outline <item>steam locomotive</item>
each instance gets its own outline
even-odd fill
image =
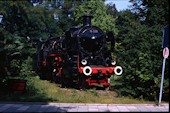
[[[40,78],[45,79],[49,79],[56,82],[56,83],[60,83],[63,87],[67,87],[76,86],[80,89],[85,89],[89,87],[94,86],[102,85],[105,89],[109,89],[110,85],[110,77],[114,75],[114,74],[119,75],[121,75],[123,71],[121,67],[116,65],[116,61],[112,61],[111,51],[108,49],[107,44],[109,42],[111,43],[111,47],[113,50],[115,42],[114,37],[112,32],[105,33],[99,28],[91,24],[91,20],[93,16],[89,14],[82,16],[83,20],[83,24],[82,26],[78,26],[72,27],[67,31],[65,31],[63,35],[61,37],[55,38],[51,38],[44,42],[40,41],[40,47],[37,52],[38,60],[38,65],[37,65]]]

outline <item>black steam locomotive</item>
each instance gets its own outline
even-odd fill
[[[112,32],[105,33],[99,28],[95,26],[91,25],[91,22],[92,16],[88,14],[83,16],[83,26],[73,27],[71,28],[67,31],[59,38],[53,38],[49,39],[45,42],[41,42],[41,48],[38,53],[39,57],[38,64],[38,72],[42,72],[39,74],[41,78],[48,78],[56,82],[61,83],[62,87],[66,87],[77,86],[81,89],[86,89],[87,87],[94,86],[102,85],[104,88],[109,89],[110,85],[110,77],[115,74],[117,75],[121,75],[123,71],[121,67],[116,65],[116,62],[112,60],[111,53],[110,49],[109,51],[106,43],[110,42],[111,43],[111,47],[113,50],[114,46],[114,37],[112,33]]]

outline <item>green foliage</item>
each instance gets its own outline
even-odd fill
[[[12,72],[12,76],[17,76],[20,72],[21,64],[20,66],[20,61],[16,59],[13,59],[10,63],[10,72]]]
[[[116,5],[114,4],[108,4],[106,5],[107,7],[107,14],[110,14],[113,18],[117,17],[118,13],[117,8],[116,10]]]
[[[30,69],[29,71],[31,65],[28,62],[27,58],[28,56],[33,57],[31,56],[35,54],[36,50],[37,49],[33,47],[32,42],[33,41],[29,41],[25,38],[28,36],[32,39],[41,37],[46,38],[47,38],[47,34],[56,30],[53,29],[56,27],[51,25],[54,23],[50,23],[52,19],[54,20],[51,15],[53,13],[45,10],[41,7],[39,7],[33,8],[29,2],[25,0],[26,1],[1,1],[0,4],[0,10],[3,15],[3,20],[1,24],[0,33],[0,44],[1,42],[0,49],[0,54],[3,54],[0,57],[1,60],[0,63],[2,67],[1,72],[1,76],[2,80],[5,76],[15,76],[24,75],[23,73],[27,74],[28,76]],[[49,26],[54,28],[50,29]],[[48,22],[50,24],[48,24],[44,22]],[[31,62],[33,61],[28,60]],[[46,30],[49,29],[49,31]],[[47,20],[42,20],[45,19]]]
[[[168,23],[169,19],[169,0],[142,0],[144,1],[136,0],[130,0],[133,4],[133,10],[139,18],[143,21],[144,21],[144,23],[149,25],[152,26],[159,24],[164,25]]]
[[[32,75],[33,68],[32,64],[33,60],[32,62],[33,59],[30,57],[27,58],[27,59],[22,62],[20,71],[19,75],[24,78],[24,77],[28,77],[28,76]]]
[[[75,9],[74,16],[74,21],[78,21],[80,17],[84,15],[85,14],[91,14],[94,18],[92,20],[92,24],[99,27],[100,28],[105,32],[108,31],[113,31],[114,34],[118,34],[116,33],[118,32],[115,26],[115,19],[117,18],[111,18],[113,17],[109,14],[107,14],[107,7],[105,5],[103,0],[90,0],[89,2],[85,2],[83,3]]]
[[[122,65],[124,71],[121,82],[123,82],[123,84],[124,88],[119,90],[120,91],[122,95],[130,95],[137,98],[143,98],[151,100],[157,100],[159,92],[159,87],[161,78],[160,79],[161,74],[162,54],[161,46],[162,42],[162,33],[163,25],[158,24],[153,26],[148,26],[147,24],[143,24],[140,19],[130,11],[126,10],[127,11],[120,12],[117,21],[117,26],[119,30],[119,34],[118,34],[116,39],[118,43],[115,49],[117,54],[118,60]],[[164,91],[170,85],[166,84],[164,87]],[[166,82],[167,80],[167,76],[166,74],[165,81]]]

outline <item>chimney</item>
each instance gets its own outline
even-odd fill
[[[91,26],[91,19],[94,17],[92,15],[88,14],[85,15],[81,17],[83,17],[83,26]]]

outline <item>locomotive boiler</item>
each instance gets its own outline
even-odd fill
[[[116,61],[113,61],[111,54],[111,52],[108,48],[107,43],[109,42],[111,43],[111,47],[113,50],[114,46],[115,40],[112,32],[105,33],[98,27],[91,24],[91,20],[93,16],[89,14],[82,16],[83,20],[83,24],[82,26],[78,26],[72,27],[61,36],[59,40],[55,41],[52,43],[53,47],[53,51],[48,52],[48,63],[51,65],[47,68],[50,70],[50,75],[52,80],[56,82],[61,81],[58,83],[61,83],[62,87],[67,87],[76,86],[80,89],[85,89],[92,86],[102,86],[106,89],[109,89],[111,84],[110,83],[110,77],[114,75],[114,74],[119,75],[121,75],[123,71],[121,67],[116,64]]]

